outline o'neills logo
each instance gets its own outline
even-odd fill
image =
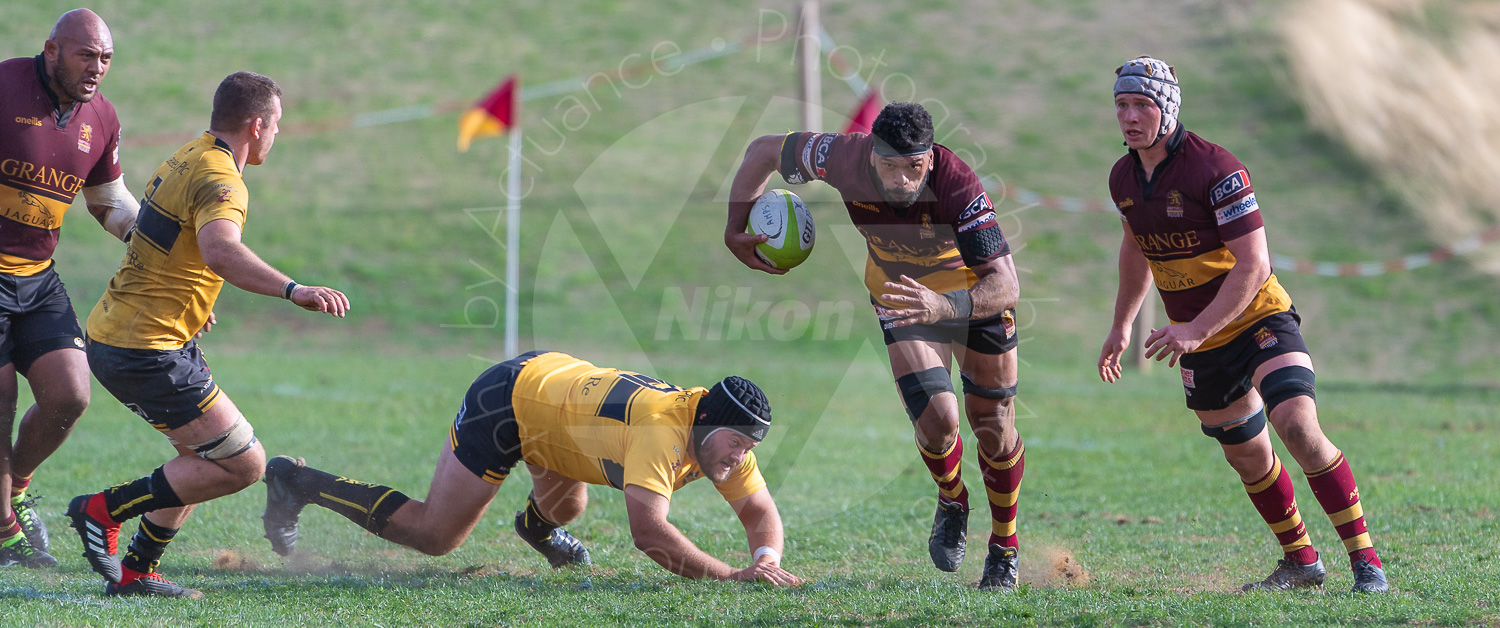
[[[77,146],[80,151],[87,153],[91,151],[92,130],[91,125],[85,123],[81,125]]]
[[[42,165],[38,165],[14,159],[7,159],[0,162],[0,175],[30,182],[39,186],[47,187],[69,195],[74,195],[80,190],[84,182],[82,178]]]
[[[13,120],[16,122],[33,126],[42,126],[44,122],[40,119],[35,117],[17,117]]]

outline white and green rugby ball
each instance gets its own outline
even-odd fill
[[[750,233],[768,236],[767,242],[757,244],[756,255],[764,262],[778,269],[791,269],[805,261],[813,248],[815,237],[815,228],[811,215],[803,201],[792,192],[784,189],[777,189],[767,192],[757,199],[750,213],[748,224]]]

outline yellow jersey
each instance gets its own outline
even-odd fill
[[[526,362],[516,381],[512,397],[519,428],[523,459],[529,464],[542,467],[579,481],[618,488],[636,485],[666,497],[702,475],[692,447],[692,426],[698,402],[708,391],[700,387],[684,389],[638,373],[598,367],[569,355],[555,352],[542,354]],[[750,451],[724,482],[713,484],[727,502],[745,498],[767,486]]]
[[[244,228],[249,196],[231,148],[208,132],[183,146],[157,169],[146,187],[135,228],[121,266],[87,320],[87,334],[91,340],[122,348],[169,350],[182,348],[207,322],[224,280],[205,264],[198,247],[197,232],[211,221],[227,219]]]

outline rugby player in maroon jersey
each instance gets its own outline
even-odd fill
[[[90,402],[90,380],[80,327],[66,291],[52,264],[64,215],[78,193],[83,192],[90,213],[112,234],[124,241],[134,225],[138,204],[125,187],[118,162],[120,127],[113,105],[97,91],[113,60],[112,36],[102,18],[87,9],[77,9],[61,15],[39,55],[0,61],[0,431],[0,493],[11,499],[0,499],[0,563],[37,567],[53,565],[46,529],[26,493],[34,472],[64,441]],[[17,373],[27,378],[36,400],[23,417],[13,447],[10,439],[18,392]]]
[[[1007,591],[1015,589],[1017,556],[1016,503],[1024,466],[1024,448],[1013,421],[1018,366],[1015,309],[1020,294],[1011,253],[979,177],[948,148],[934,143],[932,118],[922,106],[910,103],[891,103],[874,120],[871,134],[796,133],[764,136],[752,141],[732,184],[724,243],[746,267],[774,274],[784,273],[756,258],[753,247],[767,238],[746,233],[749,211],[774,172],[792,185],[822,179],[840,192],[849,215],[869,246],[864,280],[881,326],[897,386],[914,427],[920,455],[938,486],[938,506],[929,543],[929,554],[939,570],[956,572],[965,553],[969,502],[961,471],[963,448],[959,430],[959,407],[949,368],[956,358],[960,368],[966,416],[978,440],[978,456],[993,521],[980,588]]]
[[[1300,317],[1272,272],[1263,221],[1247,170],[1230,152],[1184,129],[1178,122],[1180,91],[1173,67],[1143,55],[1116,69],[1115,108],[1128,153],[1114,165],[1109,180],[1111,195],[1123,221],[1124,235],[1119,254],[1120,279],[1112,325],[1098,361],[1100,377],[1110,383],[1122,377],[1120,359],[1131,339],[1133,321],[1154,282],[1171,323],[1150,331],[1144,342],[1145,355],[1179,367],[1188,407],[1198,415],[1203,433],[1218,440],[1230,465],[1239,475],[1255,507],[1278,540],[1284,555],[1269,577],[1243,586],[1246,591],[1321,586],[1327,573],[1297,509],[1291,477],[1274,452],[1266,426],[1268,420],[1306,476],[1313,493],[1343,540],[1352,567],[1355,592],[1387,592],[1387,579],[1366,527],[1355,479],[1344,456],[1321,431],[1316,412],[1313,364],[1299,330]]]

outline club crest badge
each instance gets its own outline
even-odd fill
[[[1254,333],[1254,339],[1261,350],[1268,349],[1278,344],[1278,340],[1274,334],[1266,327],[1262,327]]]
[[[80,125],[80,130],[77,144],[77,148],[81,151],[86,153],[90,152],[92,139],[93,130],[90,124],[85,123]]]
[[[1175,218],[1181,218],[1183,215],[1183,194],[1178,190],[1173,190],[1168,193],[1166,212],[1168,217]]]
[[[1016,324],[1014,315],[1012,311],[1007,311],[1002,314],[1001,322],[1007,339],[1013,338],[1016,333]]]
[[[931,239],[935,237],[935,233],[931,219],[930,213],[923,212],[921,219],[921,225],[919,231],[919,235],[921,239]]]

